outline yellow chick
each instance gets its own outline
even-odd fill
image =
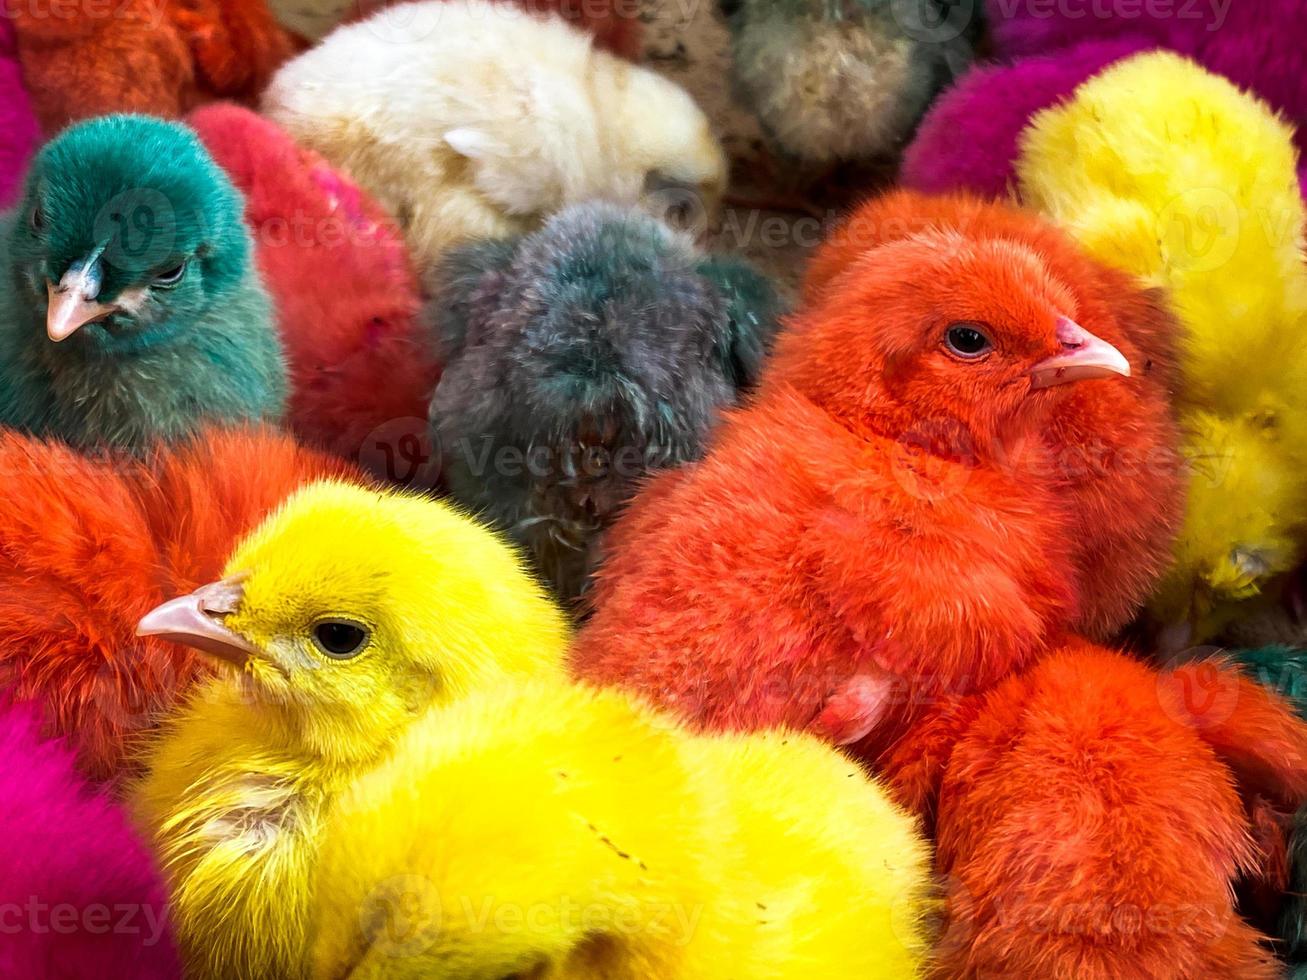
[[[808,736],[779,733],[710,737],[691,734],[625,694],[575,686],[558,670],[562,623],[498,542],[439,503],[321,484],[292,498],[230,561],[227,579],[148,614],[141,627],[230,660],[233,668],[182,714],[157,753],[134,808],[156,845],[172,884],[178,930],[192,975],[203,977],[439,977],[496,980],[511,976],[667,980],[915,977],[923,971],[930,896],[930,854],[913,821],[849,760]]]
[[[668,79],[594,47],[591,35],[558,16],[538,16],[516,4],[484,0],[429,0],[386,7],[362,21],[337,28],[320,44],[283,66],[263,94],[262,111],[297,139],[348,172],[395,214],[420,265],[431,266],[451,244],[467,239],[508,237],[534,230],[544,218],[567,205],[594,198],[646,205],[660,215],[692,224],[713,220],[727,181],[727,161],[706,117],[686,91]]]
[[[1038,114],[1023,135],[1018,174],[1021,198],[1065,226],[1098,257],[1166,290],[1181,321],[1176,402],[1190,468],[1186,515],[1172,564],[1151,606],[1168,646],[1203,641],[1304,557],[1307,506],[1307,275],[1302,258],[1304,216],[1291,128],[1260,101],[1178,55],[1157,52],[1132,57],[1082,85],[1068,102]]]
[[[378,762],[398,736],[430,705],[451,703],[475,691],[534,677],[562,677],[568,630],[564,618],[506,544],[444,503],[322,482],[299,492],[237,548],[220,581],[160,607],[142,620],[139,630],[204,650],[229,666],[172,718],[147,760],[148,774],[132,793],[132,811],[163,866],[172,896],[171,914],[191,977],[292,978],[303,976],[312,883],[324,809],[332,796]]]
[[[908,978],[923,975],[931,854],[913,824],[854,763],[809,735],[779,733],[715,736],[692,735],[622,693],[543,682],[473,696],[432,711],[414,725],[389,759],[342,795],[327,818],[318,884],[313,977],[361,980],[499,980],[506,977],[558,980],[801,980]]]

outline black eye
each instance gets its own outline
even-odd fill
[[[945,344],[949,351],[959,357],[967,359],[977,359],[991,351],[994,345],[977,324],[967,323],[958,323],[950,326],[945,333]]]
[[[586,475],[592,478],[600,478],[607,473],[609,465],[609,456],[605,448],[601,446],[590,446],[583,449],[582,460],[582,468]]]
[[[152,285],[158,288],[168,288],[177,285],[185,275],[187,267],[187,263],[183,262],[173,267],[165,270],[157,274],[154,279]]]
[[[42,208],[39,202],[33,206],[29,218],[29,222],[33,231],[38,232],[42,231],[45,226],[45,219]]]
[[[313,628],[312,633],[313,641],[323,653],[334,659],[348,659],[359,654],[367,644],[370,637],[369,631],[360,624],[347,620],[333,619],[319,622]]]

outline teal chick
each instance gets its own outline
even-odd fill
[[[21,203],[0,219],[0,424],[86,448],[109,447],[137,450],[155,441],[183,438],[207,422],[274,421],[281,415],[286,394],[285,367],[269,301],[252,258],[252,243],[242,219],[243,199],[188,127],[142,116],[101,117],[69,128],[39,152],[28,174]]]

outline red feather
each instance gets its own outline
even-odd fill
[[[135,636],[136,621],[157,604],[218,578],[235,543],[293,490],[318,478],[364,478],[338,460],[298,447],[289,437],[270,431],[212,431],[183,446],[159,451],[146,463],[123,458],[86,458],[65,447],[10,433],[0,434],[0,613],[6,625],[0,641],[0,687],[11,689],[16,700],[36,699],[46,712],[51,733],[68,737],[86,774],[109,780],[125,772],[134,740],[151,729],[203,667],[192,653],[173,644]]]
[[[20,61],[36,113],[48,135],[77,120],[117,112],[136,112],[174,118],[205,102],[223,98],[254,102],[276,69],[303,44],[279,26],[262,0],[189,0],[185,3],[154,0],[114,0],[101,4],[11,4],[8,11],[16,29]]]
[[[278,126],[248,110],[232,105],[212,105],[197,111],[188,120],[246,198],[246,219],[254,238],[260,270],[273,299],[290,370],[289,425],[305,441],[362,462],[395,482],[422,483],[428,468],[399,457],[419,454],[430,460],[429,449],[405,454],[407,441],[426,443],[428,401],[439,377],[439,366],[418,333],[421,299],[417,279],[400,230],[374,200],[315,153],[298,147]]]

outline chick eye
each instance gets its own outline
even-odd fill
[[[172,268],[166,269],[155,276],[152,283],[153,286],[159,288],[168,288],[177,285],[182,279],[186,273],[187,265],[184,261]]]
[[[977,324],[967,323],[957,323],[950,326],[945,333],[945,344],[950,352],[961,358],[974,360],[982,357],[993,349],[993,345],[987,335],[983,333]]]
[[[349,659],[359,654],[367,644],[370,637],[369,631],[360,624],[348,620],[332,619],[319,622],[313,627],[312,636],[315,645],[326,655],[334,659]]]
[[[609,465],[609,455],[603,446],[593,445],[583,448],[582,457],[582,468],[587,476],[597,479],[606,475]]]
[[[29,222],[31,229],[35,232],[39,232],[43,230],[45,226],[45,219],[42,208],[39,202],[33,206],[29,216]]]

